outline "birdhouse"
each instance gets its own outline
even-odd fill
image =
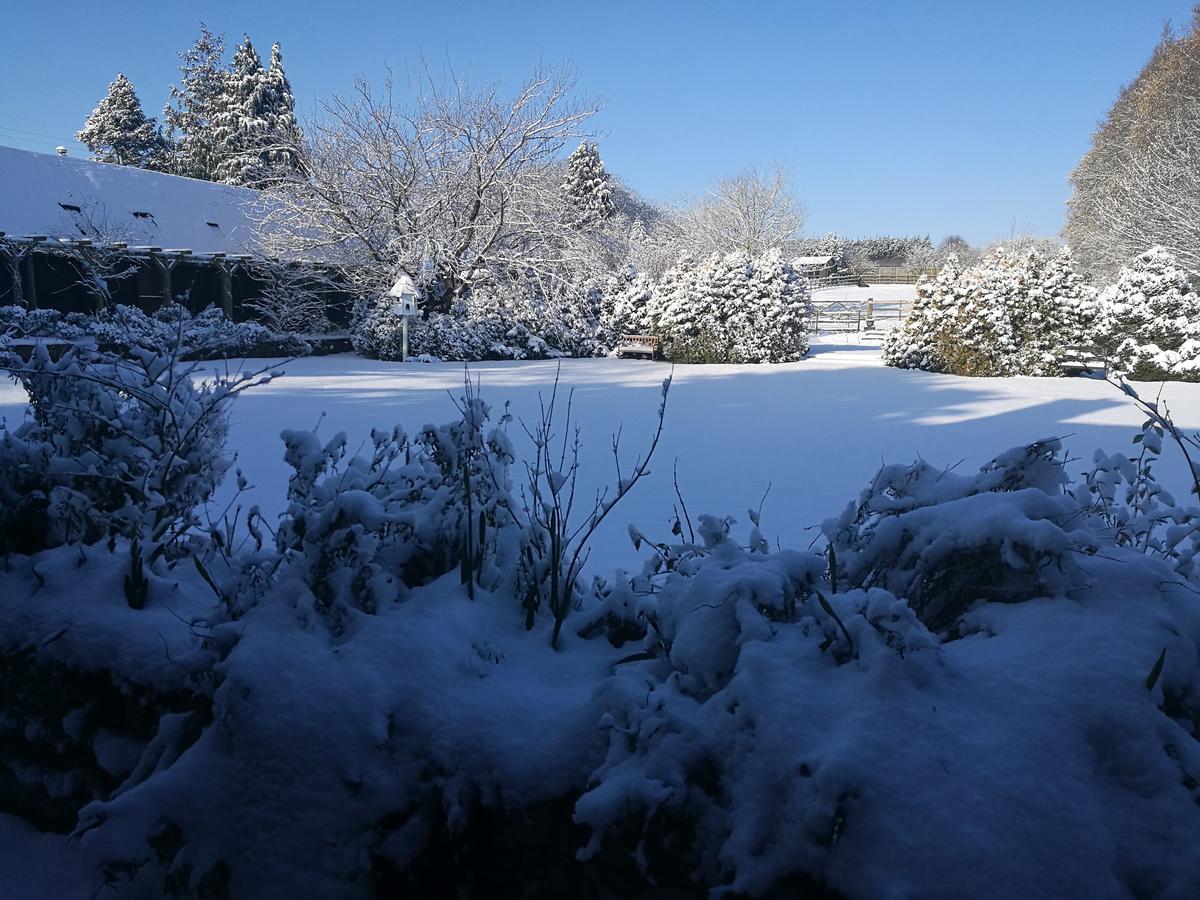
[[[416,315],[419,290],[411,277],[405,273],[402,273],[388,292],[388,296],[394,300],[392,312],[398,316],[405,317],[411,317]]]

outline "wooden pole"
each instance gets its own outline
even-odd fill
[[[407,315],[402,317],[402,361],[406,362],[408,358],[408,332],[409,318]]]

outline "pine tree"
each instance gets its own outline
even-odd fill
[[[168,140],[171,145],[171,171],[175,174],[206,180],[214,180],[221,153],[213,132],[213,121],[226,90],[226,74],[223,67],[224,37],[214,34],[201,24],[201,34],[191,49],[180,53],[181,86],[172,85],[170,90],[171,102],[164,111]]]
[[[1153,247],[1136,258],[1131,265],[1122,268],[1116,283],[1106,288],[1099,296],[1095,331],[1097,344],[1119,370],[1139,380],[1157,380],[1168,378],[1195,380],[1200,346],[1200,296],[1193,290],[1188,275],[1177,263],[1173,255],[1161,247]]]
[[[216,180],[228,184],[243,185],[251,183],[253,175],[259,164],[259,152],[264,143],[267,127],[267,75],[260,58],[248,35],[244,35],[243,40],[235,50],[230,70],[225,76],[225,87],[213,118],[213,137],[220,150],[220,157],[214,174]]]
[[[279,44],[273,44],[269,69],[264,69],[259,56],[247,35],[236,49],[218,112],[214,117],[214,136],[221,149],[221,159],[215,172],[216,180],[231,184],[261,187],[283,171],[294,171],[300,168],[299,148],[301,136],[295,113],[295,101],[283,65]]]
[[[592,222],[609,218],[616,212],[607,174],[595,143],[585,141],[568,157],[566,174],[563,184],[563,191],[569,202],[580,214],[583,222]]]
[[[146,117],[131,82],[124,74],[119,73],[110,85],[106,96],[91,113],[76,138],[87,146],[95,161],[146,168],[156,167],[162,163],[164,142],[154,119]]]
[[[1089,327],[1094,294],[1075,271],[1067,250],[1050,256],[1033,247],[1019,254],[1001,247],[989,252],[977,266],[962,271],[953,257],[934,281],[924,281],[918,288],[915,306],[906,323],[889,334],[883,345],[883,361],[888,365],[975,376],[1046,375],[1062,374],[1059,363],[1065,347],[1081,341]]]
[[[266,77],[267,143],[263,153],[263,161],[270,169],[296,170],[300,168],[300,148],[302,136],[295,114],[295,102],[290,83],[284,70],[280,45],[277,41],[272,46],[271,57]]]

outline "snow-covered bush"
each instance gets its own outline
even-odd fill
[[[1011,603],[1066,591],[1079,577],[1072,567],[1071,552],[1089,541],[1071,534],[1080,506],[1064,493],[1063,455],[1058,440],[1047,440],[1002,454],[973,476],[961,476],[919,461],[909,465],[885,465],[857,501],[823,526],[839,581],[851,589],[884,588],[903,599],[930,629],[941,631],[953,627],[970,606],[982,599]]]
[[[445,313],[427,311],[409,323],[409,355],[425,354],[442,360],[469,361],[500,359],[540,359],[564,356],[594,356],[606,349],[600,331],[598,292],[585,290],[582,294],[544,291],[536,280],[523,279],[504,286],[480,285]],[[403,321],[391,310],[395,300],[385,297],[364,299],[357,304],[350,336],[357,353],[386,360],[401,359]]]
[[[684,259],[655,285],[650,302],[643,308],[642,319],[645,329],[662,337],[665,356],[676,362],[786,362],[802,358],[808,350],[807,323],[812,312],[807,283],[775,248],[754,259],[742,252],[711,256],[697,266]]]
[[[1200,380],[1200,297],[1192,287],[1188,274],[1163,247],[1154,247],[1137,257],[1132,264],[1121,269],[1116,283],[1104,289],[1098,297],[1095,342],[1117,370],[1137,380]]]
[[[180,365],[178,356],[134,347],[122,355],[72,348],[53,361],[44,344],[37,344],[28,362],[9,356],[2,365],[29,393],[29,414],[13,429],[0,425],[0,552],[28,552],[65,543],[90,543],[116,535],[141,538],[155,544],[173,541],[199,523],[197,509],[210,499],[232,461],[224,449],[229,403],[236,393],[271,379],[270,372],[222,374],[197,384],[195,364]]]
[[[507,417],[485,434],[490,408],[467,383],[459,421],[439,427],[428,426],[411,438],[400,429],[372,431],[370,452],[345,460],[347,437],[341,432],[325,444],[311,431],[284,431],[285,460],[293,469],[288,488],[289,505],[275,534],[285,571],[302,578],[313,596],[316,610],[326,616],[334,632],[344,631],[355,610],[373,614],[416,588],[458,568],[465,587],[473,597],[475,586],[515,597],[527,538],[516,523],[508,467],[515,459],[505,428]]]
[[[77,313],[64,314],[50,309],[27,310],[16,306],[0,307],[0,332],[6,339],[53,338],[68,341],[93,343],[102,348],[121,350],[139,349],[162,353],[174,353],[178,347],[184,357],[211,356],[234,356],[246,353],[264,342],[277,342],[280,335],[255,322],[234,323],[214,306],[193,315],[182,305],[168,302],[150,315],[137,308],[119,304],[92,315]],[[300,354],[308,352],[308,344],[292,337],[285,348],[290,352]]]
[[[905,323],[888,334],[883,347],[883,360],[888,365],[973,376],[1040,375],[1059,374],[1063,349],[1084,340],[1089,332],[1094,304],[1092,291],[1074,271],[1067,250],[1051,257],[1032,249],[1017,255],[1002,248],[989,252],[978,266],[962,270],[952,259],[933,280],[925,279],[919,284],[913,310]]]

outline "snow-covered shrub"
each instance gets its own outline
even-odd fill
[[[1165,248],[1154,247],[1137,257],[1132,264],[1121,269],[1116,283],[1104,289],[1099,295],[1095,331],[1096,344],[1118,371],[1138,380],[1200,380],[1200,296],[1193,288],[1188,275]]]
[[[3,367],[27,390],[31,406],[25,419],[14,428],[0,427],[0,551],[28,552],[65,543],[91,543],[113,535],[137,537],[156,543],[173,541],[198,523],[197,509],[211,497],[232,461],[224,449],[230,400],[244,389],[271,380],[270,372],[222,374],[198,384],[193,378],[197,365],[180,365],[178,356],[132,347],[126,355],[71,348],[54,361],[44,344],[37,344],[28,362],[9,356]]]
[[[654,283],[648,276],[630,268],[611,278],[606,286],[602,308],[601,322],[603,339],[608,346],[616,346],[623,334],[642,334],[652,331],[647,321],[647,313],[653,303]]]
[[[139,349],[162,353],[181,351],[181,357],[218,356],[235,356],[246,353],[264,342],[275,341],[282,336],[255,322],[234,323],[214,306],[193,315],[181,304],[167,303],[150,315],[137,308],[118,304],[93,315],[77,313],[63,314],[55,310],[43,309],[27,311],[19,307],[0,307],[0,331],[7,339],[54,338],[66,341],[94,343],[100,347],[121,350]],[[302,340],[292,338],[286,349],[297,354],[308,352],[308,347]]]
[[[807,323],[812,312],[807,283],[776,248],[754,258],[743,252],[712,256],[696,266],[684,259],[655,285],[651,302],[643,317],[646,328],[663,339],[663,351],[670,360],[682,362],[722,362],[739,363],[787,362],[802,358],[808,350]]]
[[[1064,491],[1063,454],[1058,440],[1046,440],[1002,454],[972,476],[963,476],[920,462],[884,466],[858,500],[822,526],[836,564],[839,583],[853,589],[883,588],[903,598],[929,628],[940,631],[953,627],[970,607],[979,600],[1013,602],[1063,591],[1076,584],[1070,556],[1081,540],[1071,530],[1080,508]]]
[[[978,266],[962,270],[952,259],[933,280],[921,280],[913,310],[906,322],[886,336],[882,357],[887,365],[974,376],[1059,375],[1063,349],[1084,340],[1089,332],[1093,307],[1092,291],[1074,270],[1067,250],[1051,257],[1032,249],[1018,255],[1001,248],[988,253]]]
[[[500,359],[540,359],[567,356],[594,356],[606,349],[600,335],[598,292],[546,292],[535,279],[518,279],[503,285],[479,285],[446,313],[427,311],[409,323],[409,355],[425,354],[442,360],[469,361]],[[402,320],[392,311],[393,299],[386,297],[364,299],[357,304],[350,337],[357,353],[390,361],[402,358]]]
[[[416,588],[458,568],[465,587],[473,595],[475,586],[515,596],[526,538],[516,523],[508,467],[515,459],[505,428],[508,416],[485,434],[490,408],[468,383],[459,421],[439,427],[429,426],[410,438],[398,426],[390,431],[373,430],[369,452],[345,460],[347,437],[341,432],[325,444],[311,431],[284,431],[285,460],[293,469],[288,488],[289,505],[277,530],[277,546],[288,572],[302,578],[312,593],[317,611],[327,616],[334,631],[343,631],[353,609],[372,614]]]

